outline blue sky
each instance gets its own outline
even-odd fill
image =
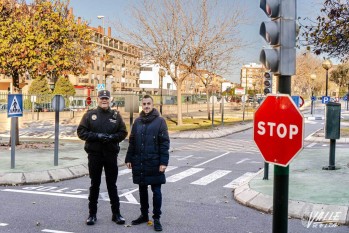
[[[124,18],[128,17],[125,13],[128,5],[136,4],[140,0],[71,0],[70,5],[73,7],[74,15],[79,16],[90,23],[90,26],[97,27],[98,25],[102,25],[102,21],[97,18],[98,14],[105,16],[104,23],[105,27],[112,26],[108,24],[108,20],[112,20],[118,18]],[[259,7],[259,0],[227,0],[229,1],[236,1],[246,6],[248,17],[250,20],[249,24],[241,28],[241,37],[252,45],[240,52],[244,65],[252,62],[259,63],[259,54],[262,47],[266,45],[263,39],[259,34],[259,28],[262,21],[268,21],[269,19]],[[314,18],[319,14],[320,4],[321,0],[297,0],[297,15],[302,18],[307,17]],[[236,72],[233,72],[231,76],[225,78],[235,82],[239,82],[240,71],[241,63],[239,67],[236,67]],[[226,0],[217,0],[223,4]]]

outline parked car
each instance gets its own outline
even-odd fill
[[[52,112],[53,110],[52,105],[51,107],[51,103],[34,103],[34,112]]]
[[[0,104],[0,111],[4,111],[7,110],[7,103],[3,103],[5,104]]]

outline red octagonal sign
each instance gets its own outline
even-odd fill
[[[291,161],[303,148],[304,118],[289,95],[281,94],[277,95],[268,95],[254,114],[254,127],[253,131],[254,135],[254,140],[266,162],[276,164],[276,165],[287,166]]]

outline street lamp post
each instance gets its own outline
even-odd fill
[[[322,63],[322,67],[326,70],[326,95],[324,96],[328,96],[328,70],[332,67],[332,63],[331,61],[327,59],[328,60],[326,60]]]
[[[162,108],[163,102],[162,93],[163,77],[165,76],[165,72],[161,67],[159,70],[159,79],[160,95],[160,112],[162,116]]]
[[[347,110],[348,112],[349,105],[349,101],[348,103],[349,99],[349,81],[347,81],[347,83],[348,91],[346,95],[347,101]]]
[[[311,115],[313,115],[314,109],[314,102],[313,98],[314,94],[314,81],[316,78],[316,74],[311,74],[310,79],[311,77],[312,83],[312,85],[311,92],[312,90],[311,95]]]

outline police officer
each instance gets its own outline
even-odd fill
[[[101,180],[102,171],[104,167],[107,187],[111,205],[112,213],[112,220],[118,224],[124,224],[125,220],[120,213],[120,205],[116,183],[118,174],[117,158],[120,148],[118,144],[126,138],[127,134],[126,126],[119,112],[110,109],[110,92],[107,90],[98,91],[98,107],[85,113],[77,129],[77,134],[79,138],[85,141],[85,146],[84,148],[88,155],[88,162],[89,174],[91,181],[89,196],[89,216],[85,223],[88,225],[94,225],[97,220],[97,206]]]

